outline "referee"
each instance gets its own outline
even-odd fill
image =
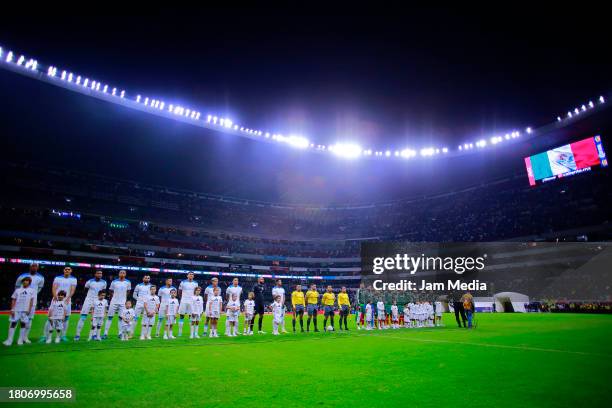
[[[265,288],[264,283],[264,277],[258,277],[258,281],[254,286],[252,290],[254,294],[255,307],[254,312],[255,314],[250,323],[250,328],[252,333],[255,319],[255,315],[259,315],[258,324],[258,334],[265,334],[262,330],[262,326],[265,306],[264,305],[264,292]]]

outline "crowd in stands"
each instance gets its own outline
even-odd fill
[[[288,239],[293,245],[310,240],[342,240],[368,237],[432,242],[497,240],[550,233],[556,231],[608,223],[612,201],[605,171],[581,175],[559,182],[547,183],[536,188],[529,187],[524,173],[486,184],[438,194],[386,203],[331,207],[287,205],[209,196],[193,192],[185,192],[67,172],[53,172],[20,166],[5,166],[2,187],[13,192],[2,200],[4,205],[28,207],[32,205],[133,220],[146,220],[157,225],[153,230],[160,238],[178,235],[200,239],[199,232],[189,231],[187,227],[197,231],[221,232],[232,241],[230,250],[235,252],[256,247],[262,253],[269,253],[269,249],[251,241],[255,237],[281,242]],[[181,226],[175,231],[161,225]],[[347,249],[340,247],[337,254],[344,254]],[[223,243],[221,248],[227,248],[227,243]]]

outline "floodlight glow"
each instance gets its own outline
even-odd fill
[[[328,149],[337,156],[348,158],[353,158],[361,156],[394,157],[410,158],[417,155],[426,156],[431,156],[449,152],[448,147],[428,147],[418,150],[407,148],[400,150],[374,150],[370,148],[364,149],[355,143],[343,142],[328,146],[320,144],[316,146],[303,136],[293,135],[286,137],[279,133],[272,133],[234,124],[232,120],[212,115],[208,115],[206,120],[200,121],[201,113],[195,109],[171,104],[165,104],[163,100],[153,99],[139,94],[135,97],[130,93],[129,99],[121,103],[124,106],[152,112],[152,110],[167,112],[166,117],[170,114],[176,115],[178,120],[184,121],[189,120],[197,126],[222,130],[221,128],[230,130],[248,137],[265,135],[265,138],[284,143],[296,148],[304,149],[311,147],[322,152]],[[112,102],[109,97],[102,97],[98,92],[124,98],[126,94],[125,90],[120,91],[116,88],[82,75],[64,70],[59,71],[57,67],[53,65],[46,66],[38,72],[39,65],[37,60],[0,47],[0,67],[4,67],[10,71],[23,74],[28,70],[27,76],[77,92]],[[475,143],[477,148],[485,148],[488,144],[495,145],[507,140],[519,138],[522,134],[516,130],[503,136],[495,136],[457,146],[459,151],[471,150]],[[597,100],[590,100],[573,108],[567,112],[567,118],[572,118],[594,108],[597,103],[602,104],[606,102],[605,98],[602,94]],[[524,131],[529,135],[535,132],[531,127],[526,127]],[[563,122],[564,117],[557,115],[557,122]],[[71,84],[61,84],[56,78]],[[90,90],[94,92],[86,92],[83,88]],[[79,85],[79,89],[72,84]],[[135,104],[142,104],[138,108]]]
[[[303,149],[308,148],[310,144],[309,140],[301,136],[291,135],[291,136],[281,139],[281,141],[283,141],[295,148]]]
[[[329,147],[329,150],[333,152],[336,156],[344,158],[351,159],[357,158],[362,154],[362,149],[359,145],[352,143],[337,143]]]

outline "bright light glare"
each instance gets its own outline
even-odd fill
[[[357,158],[361,155],[363,149],[359,145],[352,143],[337,143],[329,147],[329,150],[333,152],[337,156],[344,158],[352,159]]]

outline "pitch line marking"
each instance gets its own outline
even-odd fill
[[[542,348],[536,347],[504,345],[494,344],[478,343],[458,341],[427,339],[421,339],[413,338],[384,335],[380,337],[418,342],[443,343],[461,345],[478,346],[494,348],[512,349],[516,350],[535,351],[557,353],[561,353],[581,355],[598,356],[612,357],[612,355],[600,353],[593,353],[589,352],[565,350]]]

